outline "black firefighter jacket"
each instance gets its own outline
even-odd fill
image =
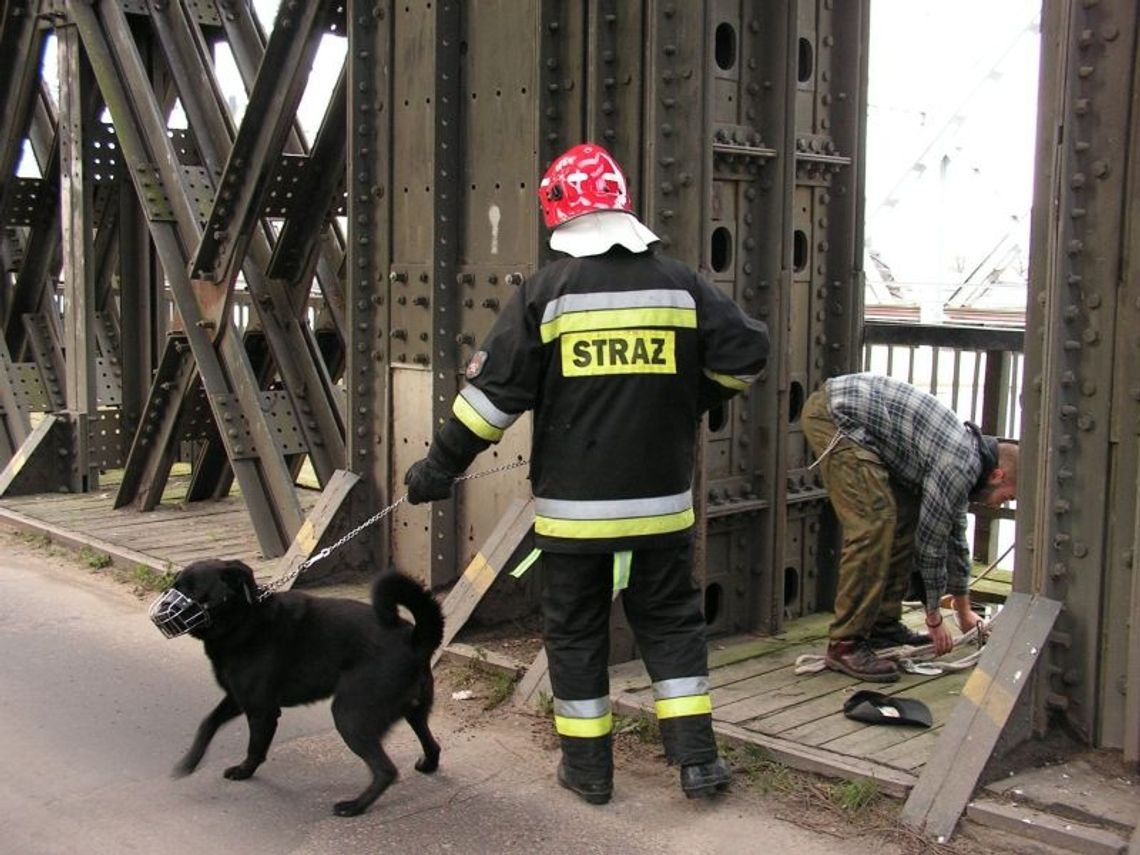
[[[466,384],[453,403],[452,415],[436,435],[437,448],[459,473],[525,411],[534,411],[530,477],[536,502],[536,546],[558,552],[605,552],[683,544],[693,523],[692,478],[698,423],[702,413],[749,386],[766,363],[769,342],[766,325],[748,317],[734,301],[680,262],[651,251],[635,255],[617,247],[604,255],[561,259],[547,265],[522,284],[467,367]]]

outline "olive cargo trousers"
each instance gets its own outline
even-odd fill
[[[807,399],[802,412],[802,430],[817,459],[821,477],[843,532],[843,539],[835,601],[835,618],[828,632],[831,642],[868,637],[877,626],[886,628],[901,619],[903,597],[907,594],[913,562],[914,535],[920,503],[916,495],[893,482],[880,456],[845,437],[835,440],[838,429],[828,410],[825,388],[821,387]]]

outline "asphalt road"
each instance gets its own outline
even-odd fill
[[[441,853],[686,853],[835,853],[851,851],[840,841],[770,817],[755,797],[731,793],[712,802],[684,800],[676,784],[676,772],[652,761],[618,766],[615,800],[605,807],[590,807],[554,785],[555,752],[536,735],[532,719],[505,711],[471,716],[448,696],[439,705],[432,725],[443,748],[441,770],[431,777],[414,772],[418,744],[407,725],[397,724],[385,743],[402,776],[363,817],[347,819],[332,816],[332,802],[358,793],[367,778],[363,764],[339,741],[326,703],[285,711],[268,760],[248,782],[224,781],[221,769],[244,756],[245,723],[235,721],[218,735],[200,770],[186,779],[172,779],[168,772],[189,743],[198,722],[220,697],[199,644],[190,638],[164,639],[146,618],[146,603],[106,576],[6,533],[0,535],[0,852],[33,855],[40,853],[99,854],[306,853],[388,852]]]

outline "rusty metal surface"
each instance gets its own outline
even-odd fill
[[[1048,2],[1044,8],[1038,148],[1026,343],[1027,375],[1023,407],[1037,416],[1026,420],[1023,437],[1028,465],[1023,467],[1023,512],[1018,517],[1018,590],[1044,593],[1065,602],[1038,683],[1037,728],[1045,729],[1049,710],[1061,714],[1088,742],[1118,748],[1140,729],[1135,707],[1125,716],[1125,672],[1138,654],[1123,628],[1135,622],[1135,535],[1124,521],[1135,519],[1137,431],[1135,285],[1122,278],[1121,259],[1131,259],[1134,247],[1120,241],[1136,214],[1135,178],[1137,134],[1129,103],[1117,97],[1120,81],[1134,77],[1138,10],[1133,2]]]

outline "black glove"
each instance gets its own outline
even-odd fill
[[[408,499],[411,504],[417,504],[450,498],[455,476],[445,470],[432,460],[430,455],[413,464],[406,472],[404,482],[408,489]]]

